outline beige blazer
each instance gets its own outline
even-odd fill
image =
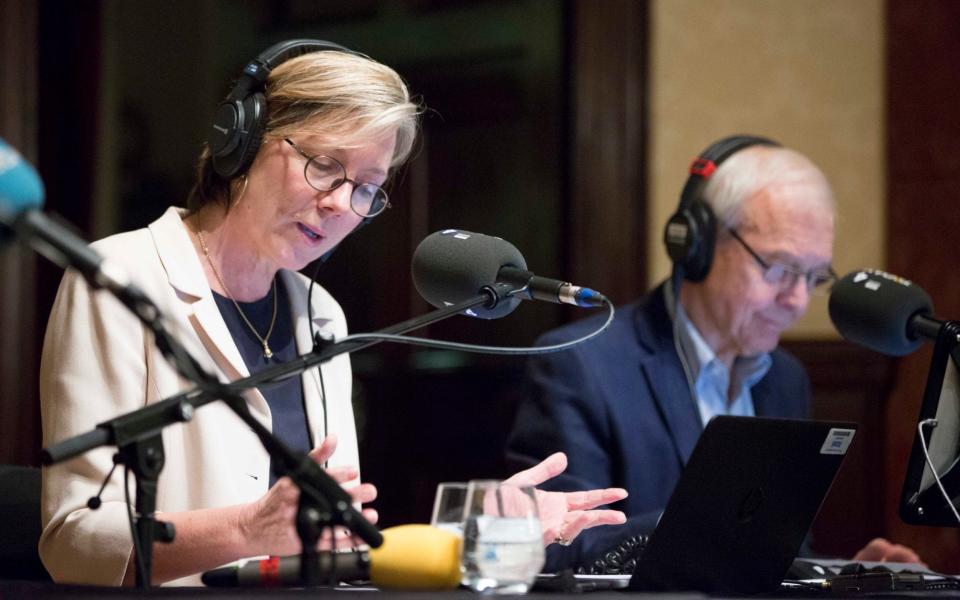
[[[190,388],[155,348],[151,335],[128,310],[105,291],[92,291],[78,273],[68,270],[61,283],[45,334],[40,375],[40,391],[44,446],[89,430],[99,423]],[[183,210],[172,208],[146,228],[113,236],[95,243],[94,248],[126,271],[160,308],[174,334],[202,364],[228,382],[249,374],[215,303],[199,258],[182,221]],[[44,469],[42,496],[43,531],[38,549],[44,564],[56,581],[117,586],[122,582],[132,550],[119,468],[103,492],[100,510],[90,511],[85,502],[96,493],[112,465],[113,448],[99,448],[63,464]],[[182,511],[252,502],[268,490],[269,458],[254,434],[223,404],[216,401],[197,410],[191,422],[165,428],[163,435],[166,463],[159,481],[157,511]],[[321,366],[329,416],[323,414],[321,378],[316,367],[302,375],[308,425],[316,442],[322,440],[325,418],[340,441],[331,465],[358,465],[358,452],[351,398],[350,358],[342,354]],[[308,352],[312,346],[307,319],[308,278],[283,270],[280,275],[289,292],[298,352]],[[319,331],[338,338],[347,334],[341,306],[322,288],[315,285],[313,303],[314,322]],[[263,396],[256,389],[245,394],[251,413],[267,427],[271,426],[270,409]],[[189,577],[173,583],[199,585],[199,577]]]

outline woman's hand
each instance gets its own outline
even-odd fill
[[[300,539],[296,531],[295,522],[298,509],[300,490],[288,477],[282,477],[263,497],[249,505],[241,513],[238,529],[249,551],[246,555],[253,556],[267,554],[277,556],[293,555],[301,551]],[[361,483],[345,488],[356,504],[371,502],[377,497],[377,490],[371,483]],[[334,454],[337,444],[336,435],[329,435],[309,455],[321,466]],[[359,472],[355,466],[343,466],[326,469],[326,473],[341,485],[357,479]],[[344,529],[338,527],[336,531],[336,542],[338,546],[350,544],[356,545],[356,540],[348,542],[350,536]],[[334,544],[327,529],[319,542],[320,549],[328,549]],[[363,509],[362,514],[372,523],[376,523],[378,516],[374,509]]]
[[[566,546],[584,530],[598,525],[621,524],[627,519],[621,511],[605,509],[601,510],[590,510],[596,507],[618,501],[627,496],[627,491],[621,488],[602,489],[574,492],[550,492],[537,489],[536,494],[544,544],[559,543]],[[564,453],[557,452],[533,467],[517,473],[504,482],[520,486],[536,486],[562,473],[567,468],[567,459]]]

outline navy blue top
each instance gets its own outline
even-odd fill
[[[277,363],[292,360],[297,356],[293,325],[289,307],[288,295],[282,281],[278,280],[276,288],[278,306],[276,322],[268,343],[273,355],[270,359],[265,358],[262,344],[243,320],[231,300],[215,292],[214,296],[221,314],[237,346],[249,372],[253,374]],[[291,377],[277,383],[263,385],[259,387],[271,410],[273,433],[291,449],[308,452],[312,447],[304,406],[302,383],[300,377]],[[262,337],[268,331],[273,314],[274,294],[272,290],[263,298],[253,302],[237,302],[243,312]],[[270,487],[278,480],[271,468],[270,477]]]

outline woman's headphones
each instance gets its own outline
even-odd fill
[[[271,71],[286,60],[312,52],[323,51],[338,51],[353,54],[357,53],[342,46],[328,41],[308,39],[296,39],[278,43],[268,48],[246,66],[228,96],[217,108],[207,142],[212,159],[214,171],[222,178],[229,180],[246,172],[253,161],[261,144],[267,120],[267,103],[264,92],[267,79]]]
[[[709,272],[715,248],[717,228],[716,219],[710,207],[702,198],[703,188],[720,164],[736,152],[755,145],[780,146],[777,142],[763,137],[739,135],[724,138],[712,144],[695,159],[688,170],[690,174],[682,192],[678,209],[668,220],[664,229],[663,239],[675,271],[681,273],[684,278],[691,281],[702,281]]]

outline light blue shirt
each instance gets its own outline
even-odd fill
[[[756,416],[750,389],[765,376],[772,364],[772,359],[768,353],[750,357],[736,357],[731,370],[719,360],[690,319],[681,305],[677,302],[676,327],[680,348],[693,381],[698,408],[704,427],[715,415]]]

